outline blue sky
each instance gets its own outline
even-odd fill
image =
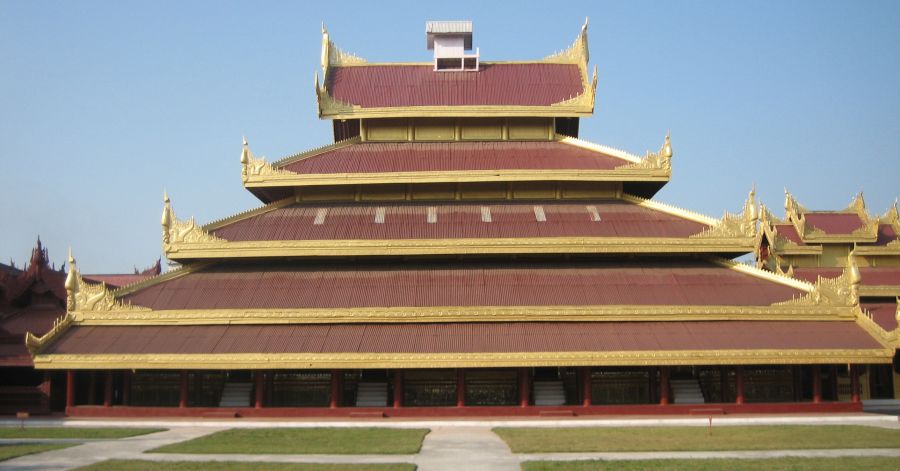
[[[476,43],[485,61],[539,58],[570,45],[586,16],[590,17],[591,62],[600,70],[596,116],[582,120],[580,137],[640,154],[658,148],[666,131],[671,129],[675,153],[672,179],[657,199],[715,216],[738,210],[754,181],[762,200],[781,214],[785,185],[807,206],[820,209],[841,209],[863,188],[871,212],[883,213],[900,191],[900,1],[766,1],[492,2],[346,1],[337,2],[113,1],[0,1],[0,151],[4,197],[0,199],[0,260],[24,263],[39,233],[58,264],[71,245],[84,272],[120,272],[151,264],[160,254],[161,193],[167,187],[179,217],[193,216],[206,223],[259,204],[240,184],[240,137],[246,134],[255,153],[272,160],[331,141],[330,123],[317,120],[312,85],[320,54],[320,24],[323,20],[339,47],[373,61],[428,61],[423,26],[427,19],[473,19]]]

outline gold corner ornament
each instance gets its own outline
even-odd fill
[[[855,261],[855,255],[852,251],[848,256],[847,264],[841,276],[834,278],[825,278],[819,275],[811,292],[801,297],[775,304],[776,305],[796,305],[839,306],[859,307],[859,295],[861,276],[858,266]]]
[[[293,173],[278,169],[266,161],[263,157],[258,158],[254,156],[249,147],[247,139],[243,137],[242,144],[242,150],[240,158],[240,162],[242,166],[241,177],[244,183],[248,182],[253,177],[261,177],[277,175],[288,175]]]
[[[588,18],[586,17],[579,33],[575,40],[568,48],[545,57],[543,61],[550,63],[564,63],[581,64],[586,65],[589,61],[588,31]]]
[[[30,332],[26,332],[24,340],[26,348],[33,357],[39,353],[42,347],[66,330],[74,321],[74,317],[68,311],[64,315],[54,320],[52,328],[40,337],[35,335]]]
[[[754,187],[749,193],[748,197],[743,207],[742,212],[738,214],[726,213],[716,224],[698,234],[691,236],[691,238],[745,238],[756,239],[759,219],[755,191]]]
[[[161,220],[163,245],[164,252],[168,255],[172,252],[177,250],[177,245],[185,243],[213,243],[224,242],[224,239],[212,235],[196,224],[194,218],[187,220],[181,220],[177,219],[171,205],[168,195],[164,193],[164,207]]]
[[[671,161],[673,154],[671,143],[670,135],[667,131],[664,142],[659,151],[653,153],[648,151],[640,161],[635,163],[617,167],[617,169],[645,169],[662,170],[671,176]]]
[[[77,268],[76,262],[70,248],[68,258],[69,269],[64,285],[67,293],[66,308],[68,313],[88,311],[128,311],[149,310],[146,308],[133,306],[119,301],[107,286],[105,282],[97,283],[91,283],[85,282]]]
[[[323,80],[327,80],[328,70],[333,66],[338,67],[352,65],[358,65],[368,63],[365,59],[353,54],[345,52],[335,46],[334,42],[330,39],[330,35],[323,22],[321,30],[322,32],[322,49],[320,62],[323,72]]]

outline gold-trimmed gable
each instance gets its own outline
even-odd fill
[[[164,252],[168,258],[181,244],[202,243],[217,243],[223,240],[210,234],[200,226],[197,225],[193,217],[187,220],[178,220],[171,206],[170,200],[167,194],[164,194],[164,207],[161,219],[162,233],[162,244]]]
[[[871,243],[877,241],[879,226],[879,218],[871,216],[867,211],[862,191],[858,193],[845,209],[838,211],[812,211],[803,206],[785,188],[785,221],[793,225],[802,240],[806,243]],[[858,216],[863,226],[848,234],[844,233],[829,234],[809,223],[807,217],[811,214],[852,214]]]

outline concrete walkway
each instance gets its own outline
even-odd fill
[[[651,418],[556,420],[482,420],[360,421],[356,422],[334,421],[155,420],[149,421],[69,420],[28,421],[30,426],[115,427],[137,426],[170,428],[164,432],[119,439],[75,440],[84,444],[61,450],[56,450],[0,462],[0,470],[61,470],[74,468],[110,459],[131,459],[161,461],[233,461],[285,463],[346,463],[350,464],[415,463],[421,471],[444,470],[519,470],[521,462],[539,460],[574,460],[597,459],[611,460],[745,458],[873,456],[900,457],[900,449],[783,450],[767,451],[667,452],[513,454],[504,442],[490,430],[494,426],[533,427],[613,426],[681,426],[685,425],[706,426],[709,418],[690,418]],[[413,455],[204,455],[143,453],[150,449],[236,427],[343,427],[430,428],[431,432],[426,436],[419,454]],[[897,417],[866,414],[856,415],[727,417],[714,417],[714,426],[780,424],[862,425],[900,429]],[[0,443],[49,442],[69,443],[73,440],[23,439],[0,439]],[[20,425],[15,421],[10,421],[14,427]]]

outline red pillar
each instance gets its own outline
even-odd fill
[[[736,375],[736,394],[735,403],[739,405],[744,404],[744,393],[745,395],[744,386],[744,370],[743,366],[737,366],[735,371]]]
[[[857,365],[850,365],[851,387],[851,402],[856,403],[860,403],[860,390],[859,373],[859,369]]]
[[[103,407],[110,407],[112,403],[113,389],[113,373],[111,370],[107,370],[105,376],[104,388],[104,392]]]
[[[255,397],[254,406],[257,410],[263,408],[264,396],[264,373],[261,371],[256,371],[254,374],[255,386],[254,384],[255,389],[254,394]]]
[[[340,407],[341,402],[342,384],[342,380],[343,374],[341,370],[334,369],[331,373],[331,390],[329,407],[333,409]]]
[[[393,407],[398,408],[402,407],[403,401],[403,370],[395,370],[394,375],[394,382],[393,387],[394,391],[393,398]]]
[[[582,387],[582,406],[586,407],[591,406],[592,402],[592,382],[591,367],[582,367],[581,371]]]
[[[73,407],[75,403],[75,393],[74,389],[75,383],[75,372],[72,370],[66,370],[66,408]]]
[[[129,405],[130,396],[131,376],[131,371],[125,370],[127,371],[123,371],[122,397],[122,405],[126,406]]]
[[[670,387],[669,380],[670,371],[669,367],[661,367],[660,376],[660,405],[669,405],[669,391]]]
[[[819,365],[813,365],[812,378],[813,395],[812,402],[815,403],[821,403],[822,399],[822,391],[821,368]]]
[[[519,373],[519,399],[520,407],[528,407],[530,399],[529,395],[530,391],[529,384],[529,372],[528,368],[520,368]]]
[[[456,383],[457,392],[457,396],[456,407],[465,407],[465,370],[461,368],[457,370],[457,379]]]
[[[180,387],[179,404],[179,408],[186,408],[188,400],[188,376],[186,371],[181,371],[180,378]]]

